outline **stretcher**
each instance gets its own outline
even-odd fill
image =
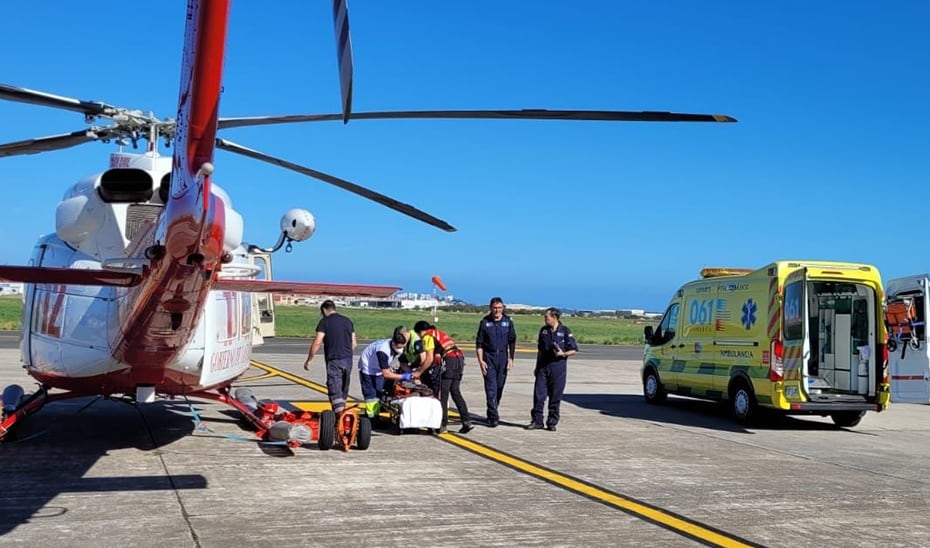
[[[886,306],[885,319],[889,331],[888,348],[893,353],[898,347],[902,347],[902,359],[908,346],[916,349],[920,349],[920,339],[917,335],[917,328],[926,324],[920,319],[913,297],[903,297],[889,300]]]
[[[408,382],[401,382],[386,387],[381,400],[382,417],[391,423],[399,435],[407,430],[423,428],[440,429],[442,420],[442,410],[441,403],[432,395],[432,391],[424,386]]]

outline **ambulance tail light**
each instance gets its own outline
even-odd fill
[[[769,374],[770,381],[775,382],[780,382],[783,380],[784,368],[783,362],[784,350],[784,346],[782,342],[776,338],[771,341],[771,358]]]

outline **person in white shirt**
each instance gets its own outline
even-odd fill
[[[393,337],[374,341],[363,350],[358,362],[360,382],[365,403],[366,414],[373,418],[377,416],[380,410],[380,400],[384,390],[384,378],[403,381],[412,379],[412,373],[398,373],[392,370],[393,365],[398,356],[404,351],[406,340],[402,333],[396,331]]]

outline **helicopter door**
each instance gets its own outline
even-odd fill
[[[262,337],[275,337],[275,313],[272,293],[253,293],[253,320],[258,318],[257,327]],[[255,252],[252,255],[254,265],[259,269],[254,279],[263,280],[271,280],[272,276],[271,257],[270,253]]]

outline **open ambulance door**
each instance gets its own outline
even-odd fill
[[[808,277],[806,268],[801,268],[789,274],[785,281],[783,318],[784,358],[784,380],[787,385],[799,382],[801,392],[808,393],[809,375],[807,366],[810,358],[808,295]],[[786,394],[790,397],[792,391],[786,385]]]

